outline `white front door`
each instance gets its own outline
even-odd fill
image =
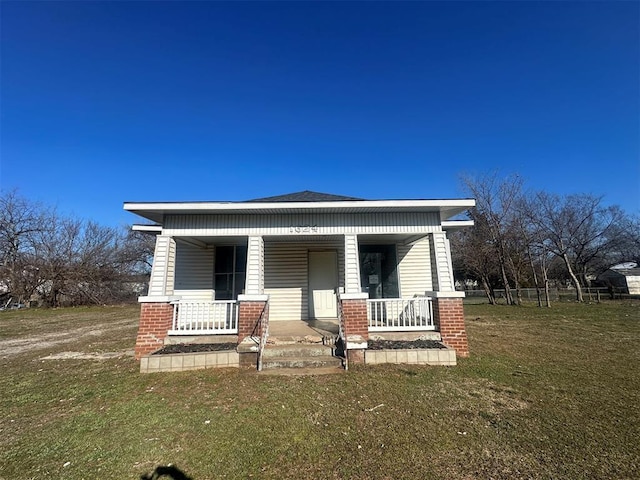
[[[309,308],[310,318],[337,318],[336,290],[338,285],[337,251],[309,251]]]

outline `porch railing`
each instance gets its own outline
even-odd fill
[[[173,328],[168,334],[186,335],[238,334],[238,305],[236,301],[232,300],[204,301],[187,301],[181,300],[174,303],[173,322]]]
[[[435,326],[433,320],[432,302],[430,297],[416,297],[409,299],[367,299],[367,305],[368,327],[369,331],[408,331],[435,330]]]

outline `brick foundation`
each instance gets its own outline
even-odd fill
[[[143,356],[163,347],[165,338],[172,326],[173,316],[173,306],[168,303],[142,303],[138,333],[135,348],[135,358],[138,360]]]
[[[260,337],[262,334],[262,325],[259,321],[263,311],[266,307],[265,319],[268,319],[268,306],[266,301],[239,301],[239,308],[238,333],[238,342],[240,343],[245,337],[254,336]]]
[[[464,321],[463,303],[461,298],[433,298],[433,308],[434,322],[440,333],[444,344],[454,349],[458,357],[469,357],[469,351]]]

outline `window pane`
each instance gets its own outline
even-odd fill
[[[215,300],[228,300],[233,298],[232,295],[231,284],[230,282],[231,278],[231,274],[215,274]]]
[[[245,288],[245,274],[243,273],[236,273],[235,276],[235,285],[234,294],[233,298],[237,298],[237,295],[242,293]]]
[[[236,246],[236,265],[234,271],[236,272],[240,272],[244,273],[246,271],[247,253],[247,246]]]
[[[396,255],[395,245],[361,245],[360,252],[361,282],[363,291],[369,293],[369,298],[399,298]]]
[[[215,269],[216,273],[229,273],[233,272],[233,246],[220,246],[216,247],[215,256]]]

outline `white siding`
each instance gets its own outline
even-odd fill
[[[630,276],[626,276],[626,280],[628,289],[630,295],[640,295],[640,276],[636,276],[628,275]]]
[[[176,253],[175,292],[186,290],[213,290],[214,256],[213,248],[205,249],[178,242]]]
[[[228,236],[293,235],[297,237],[308,235],[378,234],[417,234],[441,231],[438,213],[423,212],[407,213],[395,213],[309,214],[236,215],[170,215],[166,217],[163,233],[176,236]]]
[[[339,287],[344,287],[344,255],[342,238],[332,241],[301,243],[273,243],[265,242],[265,284],[264,293],[270,295],[269,306],[269,313],[270,321],[308,319],[308,254],[309,250],[336,250],[338,254],[338,265]]]
[[[156,237],[156,243],[153,263],[149,286],[149,295],[153,296],[173,295],[175,267],[175,242],[171,237],[160,235]]]
[[[397,245],[398,264],[398,269],[400,288],[400,293],[402,298],[408,298],[417,295],[424,295],[425,291],[432,291],[432,281],[431,260],[429,240],[430,239],[426,238],[412,245]]]

